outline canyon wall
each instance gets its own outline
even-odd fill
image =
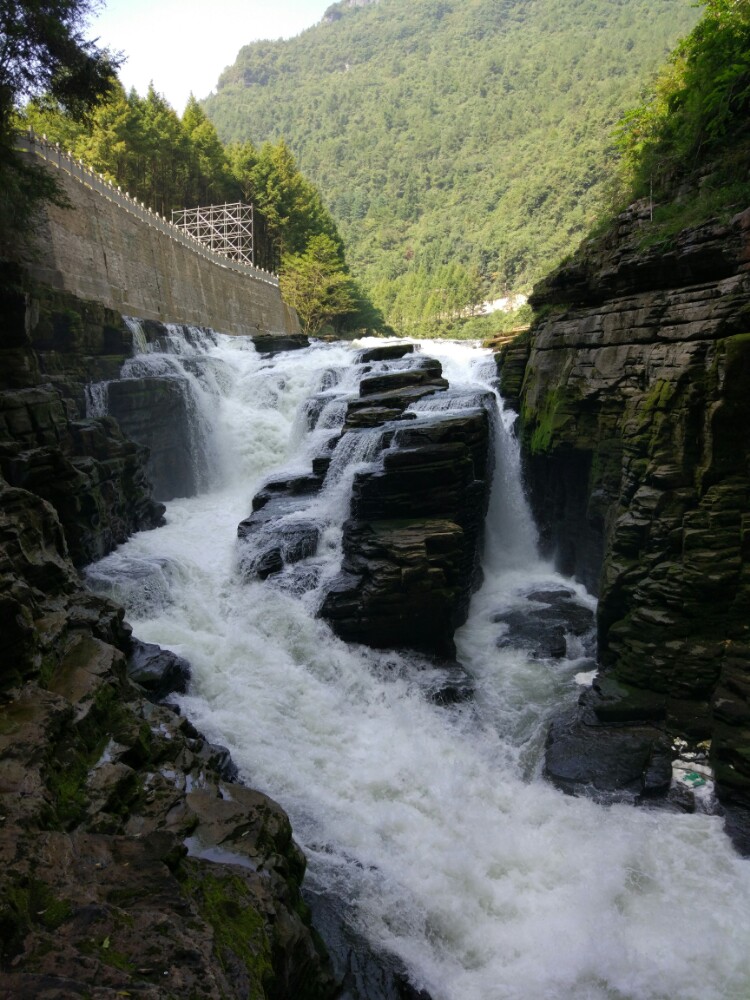
[[[48,164],[61,186],[70,208],[47,204],[40,211],[28,247],[20,249],[20,258],[34,280],[128,315],[148,319],[205,326],[228,334],[300,333],[296,314],[282,301],[277,282],[268,274],[255,278],[209,259],[197,244],[194,248],[170,236],[156,215],[151,224],[119,203],[116,188],[109,198],[97,176],[82,170],[80,179]],[[15,247],[12,257],[18,260],[19,250]]]
[[[170,313],[179,290],[199,281],[177,247],[166,247],[142,222],[124,222],[116,210],[71,181],[69,194],[84,211],[50,209],[44,217],[38,255],[26,263],[0,263],[0,675],[0,857],[5,875],[0,883],[0,995],[65,997],[82,994],[204,997],[249,996],[327,1000],[337,988],[299,889],[305,866],[284,811],[267,797],[236,782],[236,770],[225,749],[209,744],[174,707],[157,703],[169,692],[184,690],[190,667],[178,657],[135,640],[119,606],[86,591],[76,570],[110,551],[134,532],[163,524],[163,505],[154,501],[146,465],[148,448],[129,439],[113,417],[87,417],[87,384],[115,379],[132,351],[132,336],[119,310],[145,313],[203,323],[234,317],[269,348],[300,340],[273,286],[255,284],[198,259],[203,277],[180,308]],[[113,260],[134,291],[115,295]],[[163,279],[175,277],[162,311],[156,298]],[[244,282],[249,294],[232,292],[232,280]],[[71,290],[87,290],[88,300],[77,298]]]
[[[527,487],[547,553],[599,594],[599,647],[607,683],[596,685],[579,717],[589,725],[646,725],[652,732],[654,754],[665,739],[679,734],[694,742],[709,739],[719,794],[727,807],[742,810],[750,806],[750,434],[750,210],[736,216],[729,225],[710,224],[681,233],[667,245],[646,245],[650,222],[648,206],[638,204],[622,215],[607,241],[587,246],[536,289],[532,302],[540,318],[529,334],[507,346],[499,359],[505,393],[518,408]]]

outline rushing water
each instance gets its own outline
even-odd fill
[[[352,469],[379,456],[378,432],[353,437],[331,465],[332,472],[312,511],[323,527],[307,588],[241,580],[236,525],[249,514],[252,495],[280,468],[304,474],[342,419],[347,398],[357,393],[353,349],[342,345],[319,346],[265,360],[239,338],[193,345],[222,377],[193,377],[190,390],[203,397],[198,412],[211,415],[210,442],[214,482],[201,496],[169,503],[166,528],[141,534],[90,570],[92,582],[124,601],[137,636],[170,647],[191,661],[194,681],[182,707],[210,738],[229,746],[245,780],[283,803],[309,860],[308,893],[324,895],[373,949],[399,956],[413,981],[439,1000],[748,1000],[750,990],[750,865],[735,856],[717,817],[603,805],[561,794],[538,776],[546,719],[553,705],[574,698],[581,659],[535,660],[520,650],[497,648],[496,611],[523,605],[525,592],[563,582],[535,556],[534,532],[523,500],[509,414],[496,414],[495,482],[488,520],[483,586],[473,599],[469,621],[457,634],[458,657],[474,677],[474,699],[446,707],[428,697],[434,671],[413,657],[345,645],[315,616],[317,582],[334,572]],[[415,420],[430,420],[436,407],[480,404],[491,391],[485,357],[465,347],[431,344],[463,404],[446,402],[453,394],[415,408]]]

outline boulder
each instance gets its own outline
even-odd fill
[[[320,613],[342,639],[381,648],[411,648],[450,658],[454,656],[453,631],[461,623],[465,583],[463,570],[465,561],[464,532],[455,522],[436,519],[404,519],[395,521],[348,521],[344,528],[342,573],[333,581],[326,595]]]
[[[320,489],[330,458],[326,456],[327,460],[317,465],[318,474],[295,476],[269,480],[253,499],[253,512],[238,525],[237,532],[240,542],[240,568],[246,578],[264,579],[316,553],[322,527],[307,516],[296,514]]]
[[[670,744],[661,730],[650,726],[627,726],[601,729],[587,726],[576,710],[560,713],[550,726],[545,754],[544,774],[560,789],[569,793],[585,793],[607,801],[619,799],[632,800],[645,796],[664,795],[669,789],[672,773]]]
[[[178,655],[155,644],[142,642],[133,638],[127,664],[128,677],[147,691],[149,699],[159,702],[172,693],[185,693],[188,688],[191,672],[189,663]]]
[[[361,363],[397,360],[412,354],[415,350],[415,345],[411,343],[405,343],[403,344],[396,344],[384,345],[372,348],[365,349],[358,352],[356,360]]]
[[[282,334],[262,333],[253,337],[253,342],[258,352],[264,355],[269,356],[288,351],[303,349],[310,346],[310,339],[304,334]]]

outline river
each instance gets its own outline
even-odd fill
[[[305,587],[300,572],[249,584],[242,579],[236,524],[250,513],[252,495],[278,469],[304,472],[343,416],[342,398],[356,390],[355,348],[335,343],[263,358],[243,339],[218,337],[180,348],[167,358],[146,353],[135,359],[135,375],[152,366],[185,366],[192,381],[205,487],[199,496],[168,502],[166,527],[140,534],[88,571],[91,584],[123,601],[137,637],[169,647],[190,661],[194,679],[180,707],[209,738],[229,747],[244,781],[276,798],[286,810],[309,861],[306,893],[333,906],[353,937],[375,951],[398,957],[413,984],[438,1000],[744,1000],[750,997],[750,864],[734,854],[719,817],[595,802],[562,794],[540,777],[546,722],[554,705],[573,700],[592,663],[573,641],[565,659],[535,659],[520,648],[497,648],[497,610],[522,607],[535,589],[568,586],[583,606],[595,603],[580,586],[560,578],[536,553],[534,532],[521,490],[511,414],[497,413],[495,477],[484,554],[484,584],[473,598],[469,619],[456,636],[459,659],[473,678],[474,697],[448,705],[435,703],[435,671],[414,655],[375,651],[341,642],[315,614],[323,584],[336,569],[350,479],[360,452],[321,493],[315,512],[325,526]],[[489,355],[468,346],[432,343],[422,348],[440,359],[453,388],[491,389]],[[308,431],[312,395],[318,395],[317,428]]]

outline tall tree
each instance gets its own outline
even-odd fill
[[[192,175],[197,184],[196,199],[198,203],[206,204],[224,201],[233,194],[233,179],[230,172],[226,153],[215,129],[195,97],[191,93],[182,117],[182,125],[190,144],[192,156]]]
[[[1,0],[0,5],[0,226],[5,230],[23,225],[33,203],[40,196],[55,196],[54,184],[47,173],[23,160],[13,149],[14,114],[25,100],[43,95],[68,111],[78,115],[86,112],[104,96],[112,85],[117,59],[83,36],[84,24],[94,5],[92,0]]]
[[[264,143],[258,155],[258,161],[253,173],[255,191],[259,206],[264,213],[272,230],[277,234],[280,252],[284,254],[304,252],[312,236],[322,234],[328,235],[341,255],[342,244],[334,222],[324,205],[318,191],[299,171],[294,158],[286,143],[281,139],[276,144]]]
[[[339,249],[327,234],[319,234],[312,237],[303,253],[286,255],[283,259],[280,280],[281,291],[285,301],[298,312],[303,332],[314,335],[326,324],[339,319],[354,310],[358,304],[356,292],[349,277],[345,272]]]
[[[230,170],[235,182],[240,188],[242,199],[246,202],[254,202],[256,198],[255,190],[256,182],[255,172],[258,162],[258,153],[250,140],[231,144],[227,148],[227,154]]]

